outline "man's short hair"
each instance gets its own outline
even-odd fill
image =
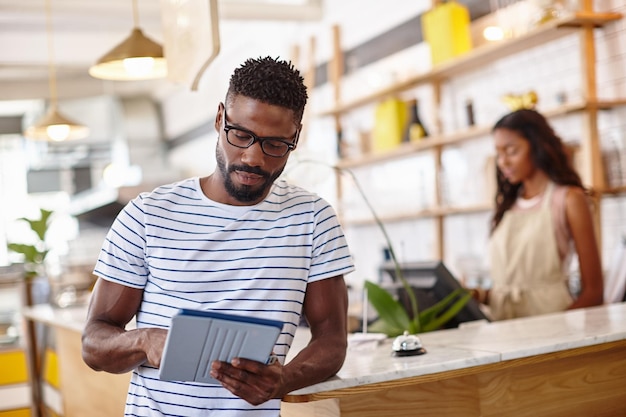
[[[269,57],[249,59],[242,64],[239,68],[235,69],[231,77],[226,99],[230,101],[237,95],[242,95],[269,104],[291,109],[294,114],[294,121],[300,124],[308,96],[303,78],[298,70],[289,62]]]

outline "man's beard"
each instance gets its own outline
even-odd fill
[[[272,175],[267,172],[255,167],[251,167],[246,165],[232,165],[227,168],[223,153],[218,146],[216,152],[217,165],[224,180],[224,185],[228,194],[236,200],[242,203],[248,203],[255,202],[264,197],[267,192],[276,179],[283,173],[284,166]],[[262,184],[256,188],[246,185],[236,186],[229,175],[235,171],[241,171],[263,176],[264,180]]]

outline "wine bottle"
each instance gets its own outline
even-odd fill
[[[474,109],[472,100],[468,99],[465,104],[466,115],[467,119],[467,125],[471,127],[475,125]]]
[[[417,142],[428,136],[428,132],[425,127],[420,118],[419,113],[418,99],[413,99],[408,102],[409,110],[409,119],[404,133],[403,140],[405,142]]]

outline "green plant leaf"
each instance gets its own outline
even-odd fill
[[[39,242],[35,244],[7,243],[7,248],[11,251],[24,255],[24,262],[27,268],[32,271],[36,270],[35,265],[44,263],[43,262],[49,252],[45,247],[45,238],[51,219],[53,212],[45,209],[40,209],[40,219],[31,219],[24,217],[17,219],[28,223],[32,231],[37,235]]]
[[[386,335],[389,337],[394,337],[403,334],[403,330],[398,328],[394,327],[385,321],[380,319],[379,319],[374,322],[368,326],[368,332],[377,333],[381,333]]]
[[[43,256],[37,249],[34,245],[21,244],[15,243],[9,243],[7,246],[9,250],[22,254],[24,257],[26,262],[31,263],[36,263],[41,261]]]
[[[441,300],[432,306],[424,310],[420,314],[420,323],[424,325],[430,323],[448,307],[452,302],[455,299],[459,296],[462,289],[457,288]]]
[[[440,328],[457,315],[460,310],[468,303],[471,298],[471,294],[463,288],[458,288],[455,290],[442,300],[429,309],[425,310],[423,313],[429,316],[428,322],[422,322],[422,330],[425,332],[436,330]],[[433,310],[436,314],[431,314]]]
[[[374,283],[369,281],[365,281],[365,286],[369,301],[379,314],[379,320],[371,325],[373,326],[380,321],[381,323],[376,325],[379,327],[369,328],[373,331],[378,328],[380,332],[384,333],[391,337],[401,334],[406,330],[411,331],[411,321],[406,311],[400,302],[396,300],[390,295],[388,291]]]
[[[48,229],[50,216],[54,213],[53,212],[42,208],[40,210],[40,219],[34,220],[36,219],[30,219],[23,217],[19,220],[23,220],[29,223],[30,227],[37,235],[40,240],[43,241],[45,240],[45,235]]]

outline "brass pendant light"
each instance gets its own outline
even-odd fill
[[[48,140],[60,142],[60,141],[82,139],[89,136],[89,128],[73,121],[62,115],[58,110],[56,103],[51,103],[47,112],[36,124],[29,127],[24,131],[24,136],[30,139],[39,140]]]
[[[143,80],[167,77],[167,67],[162,46],[145,36],[139,27],[138,20],[137,0],[133,0],[133,15],[134,27],[130,35],[123,41],[102,57],[89,69],[89,73],[92,77],[109,80]]]
[[[24,136],[30,139],[38,140],[65,141],[86,138],[89,134],[89,128],[73,121],[62,115],[58,110],[57,97],[56,74],[54,63],[54,52],[53,47],[51,9],[50,0],[46,0],[46,32],[48,44],[50,105],[46,114],[33,125],[27,128],[24,132]]]

